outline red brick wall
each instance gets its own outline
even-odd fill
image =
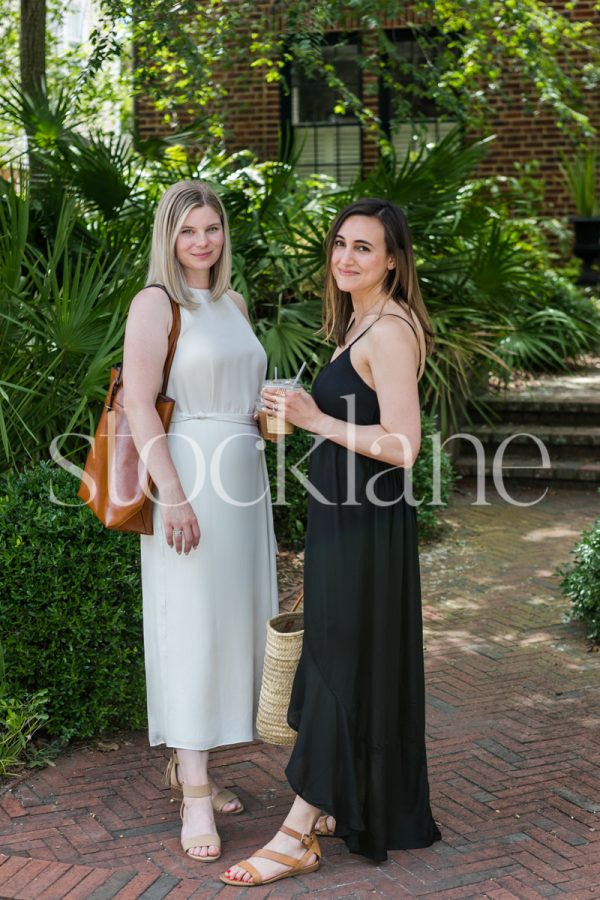
[[[561,153],[568,155],[572,152],[572,141],[558,126],[556,117],[550,108],[530,110],[520,101],[521,85],[514,79],[509,81],[505,95],[495,103],[495,111],[490,124],[490,130],[496,137],[489,154],[481,168],[483,174],[509,175],[514,173],[514,163],[537,161],[539,174],[544,183],[544,211],[547,215],[564,216],[574,212],[560,169]],[[594,23],[600,37],[600,11],[595,6],[594,0],[579,0],[577,10],[565,13],[574,20],[588,20]],[[600,98],[597,93],[589,97],[589,107],[585,110],[596,128],[600,129]],[[549,0],[548,5],[564,12],[565,3],[560,0]],[[581,66],[586,62],[583,54],[580,59]]]
[[[134,111],[136,128],[139,135],[142,140],[159,136],[165,136],[171,133],[171,128],[164,123],[162,114],[157,111],[150,100],[147,97],[137,96],[134,102]]]
[[[568,137],[559,129],[552,109],[538,109],[534,113],[520,101],[521,86],[516,80],[508,81],[503,97],[495,102],[489,128],[496,138],[481,169],[481,174],[511,175],[515,173],[514,162],[539,162],[538,177],[544,181],[544,212],[548,215],[566,215],[573,212],[559,168],[561,150],[567,154],[571,147]],[[281,117],[280,85],[266,83],[261,71],[239,66],[228,73],[226,80],[230,93],[222,114],[227,134],[227,145],[230,150],[250,149],[263,159],[276,158]],[[161,122],[161,118],[146,100],[138,99],[136,106],[137,123],[142,137],[164,133],[169,130]],[[588,19],[596,23],[600,35],[600,10],[595,9],[595,0],[580,0],[577,9],[568,15],[578,19]],[[363,87],[363,97],[370,110],[378,115],[378,92],[374,89],[375,75],[366,75]],[[377,145],[371,136],[365,134],[363,140],[363,164],[367,170],[377,160]],[[588,111],[595,125],[600,129],[600,101],[597,95],[589,100],[593,105]],[[563,0],[550,0],[549,5],[564,10]]]
[[[230,85],[230,100],[225,113],[224,121],[228,139],[228,145],[232,150],[249,149],[256,152],[261,159],[276,159],[278,152],[278,142],[281,112],[280,105],[280,86],[276,83],[267,84],[262,72],[239,67],[233,70],[228,79]]]
[[[278,152],[278,138],[280,123],[280,88],[278,84],[267,84],[261,72],[239,66],[228,71],[223,80],[229,91],[229,97],[223,109],[223,122],[227,136],[227,146],[231,151],[250,149],[263,159],[276,159]],[[141,139],[171,134],[171,126],[164,123],[162,113],[158,112],[151,101],[145,97],[137,97],[135,104],[136,125]],[[185,116],[180,123],[185,126]]]

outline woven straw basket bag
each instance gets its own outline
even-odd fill
[[[287,715],[293,681],[302,650],[304,630],[304,620],[303,613],[297,610],[303,598],[303,593],[299,594],[290,612],[280,614],[267,621],[264,667],[256,723],[257,732],[264,741],[281,746],[290,746],[295,743],[296,733],[287,725]]]

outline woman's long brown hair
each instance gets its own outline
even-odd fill
[[[377,218],[383,224],[387,253],[395,260],[395,268],[388,270],[382,286],[390,298],[399,304],[402,300],[418,319],[423,329],[427,356],[433,348],[433,329],[420,290],[414,259],[411,234],[405,215],[401,208],[392,202],[374,198],[366,198],[354,202],[339,212],[330,229],[326,239],[326,271],[324,293],[324,329],[327,340],[333,338],[337,346],[343,345],[351,316],[353,311],[350,294],[338,288],[331,267],[331,257],[335,240],[343,223],[351,216],[365,216]]]

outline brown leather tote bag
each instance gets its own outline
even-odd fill
[[[151,535],[153,531],[152,515],[153,511],[152,482],[135,446],[123,404],[124,387],[123,382],[122,363],[111,368],[111,379],[104,406],[86,462],[78,492],[79,496],[107,528],[120,531],[128,531]],[[168,341],[168,349],[163,372],[163,385],[156,401],[156,408],[166,433],[174,410],[175,400],[166,395],[171,366],[179,335],[181,322],[179,304],[169,297],[173,314],[173,322]],[[163,285],[148,285],[164,289]]]

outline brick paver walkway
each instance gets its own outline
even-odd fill
[[[426,850],[393,853],[388,863],[378,866],[348,854],[340,840],[325,841],[325,862],[317,874],[253,890],[252,898],[297,896],[339,898],[430,896],[442,898],[600,898],[600,695],[597,654],[588,650],[582,627],[562,623],[565,605],[552,570],[564,560],[582,528],[590,525],[598,508],[597,494],[568,491],[552,493],[538,506],[519,509],[496,500],[488,507],[470,507],[471,496],[458,495],[448,515],[448,535],[444,542],[423,553],[430,772],[433,810],[442,830],[443,841]],[[216,752],[213,771],[223,784],[236,787],[248,809],[241,817],[217,818],[225,847],[222,862],[210,867],[186,860],[179,850],[177,808],[160,782],[166,754],[148,749],[144,734],[118,739],[119,750],[104,753],[94,746],[64,753],[53,768],[32,772],[0,798],[0,897],[84,900],[149,900],[240,896],[216,880],[219,872],[269,838],[287,809],[291,794],[282,776],[287,751],[257,743]]]

